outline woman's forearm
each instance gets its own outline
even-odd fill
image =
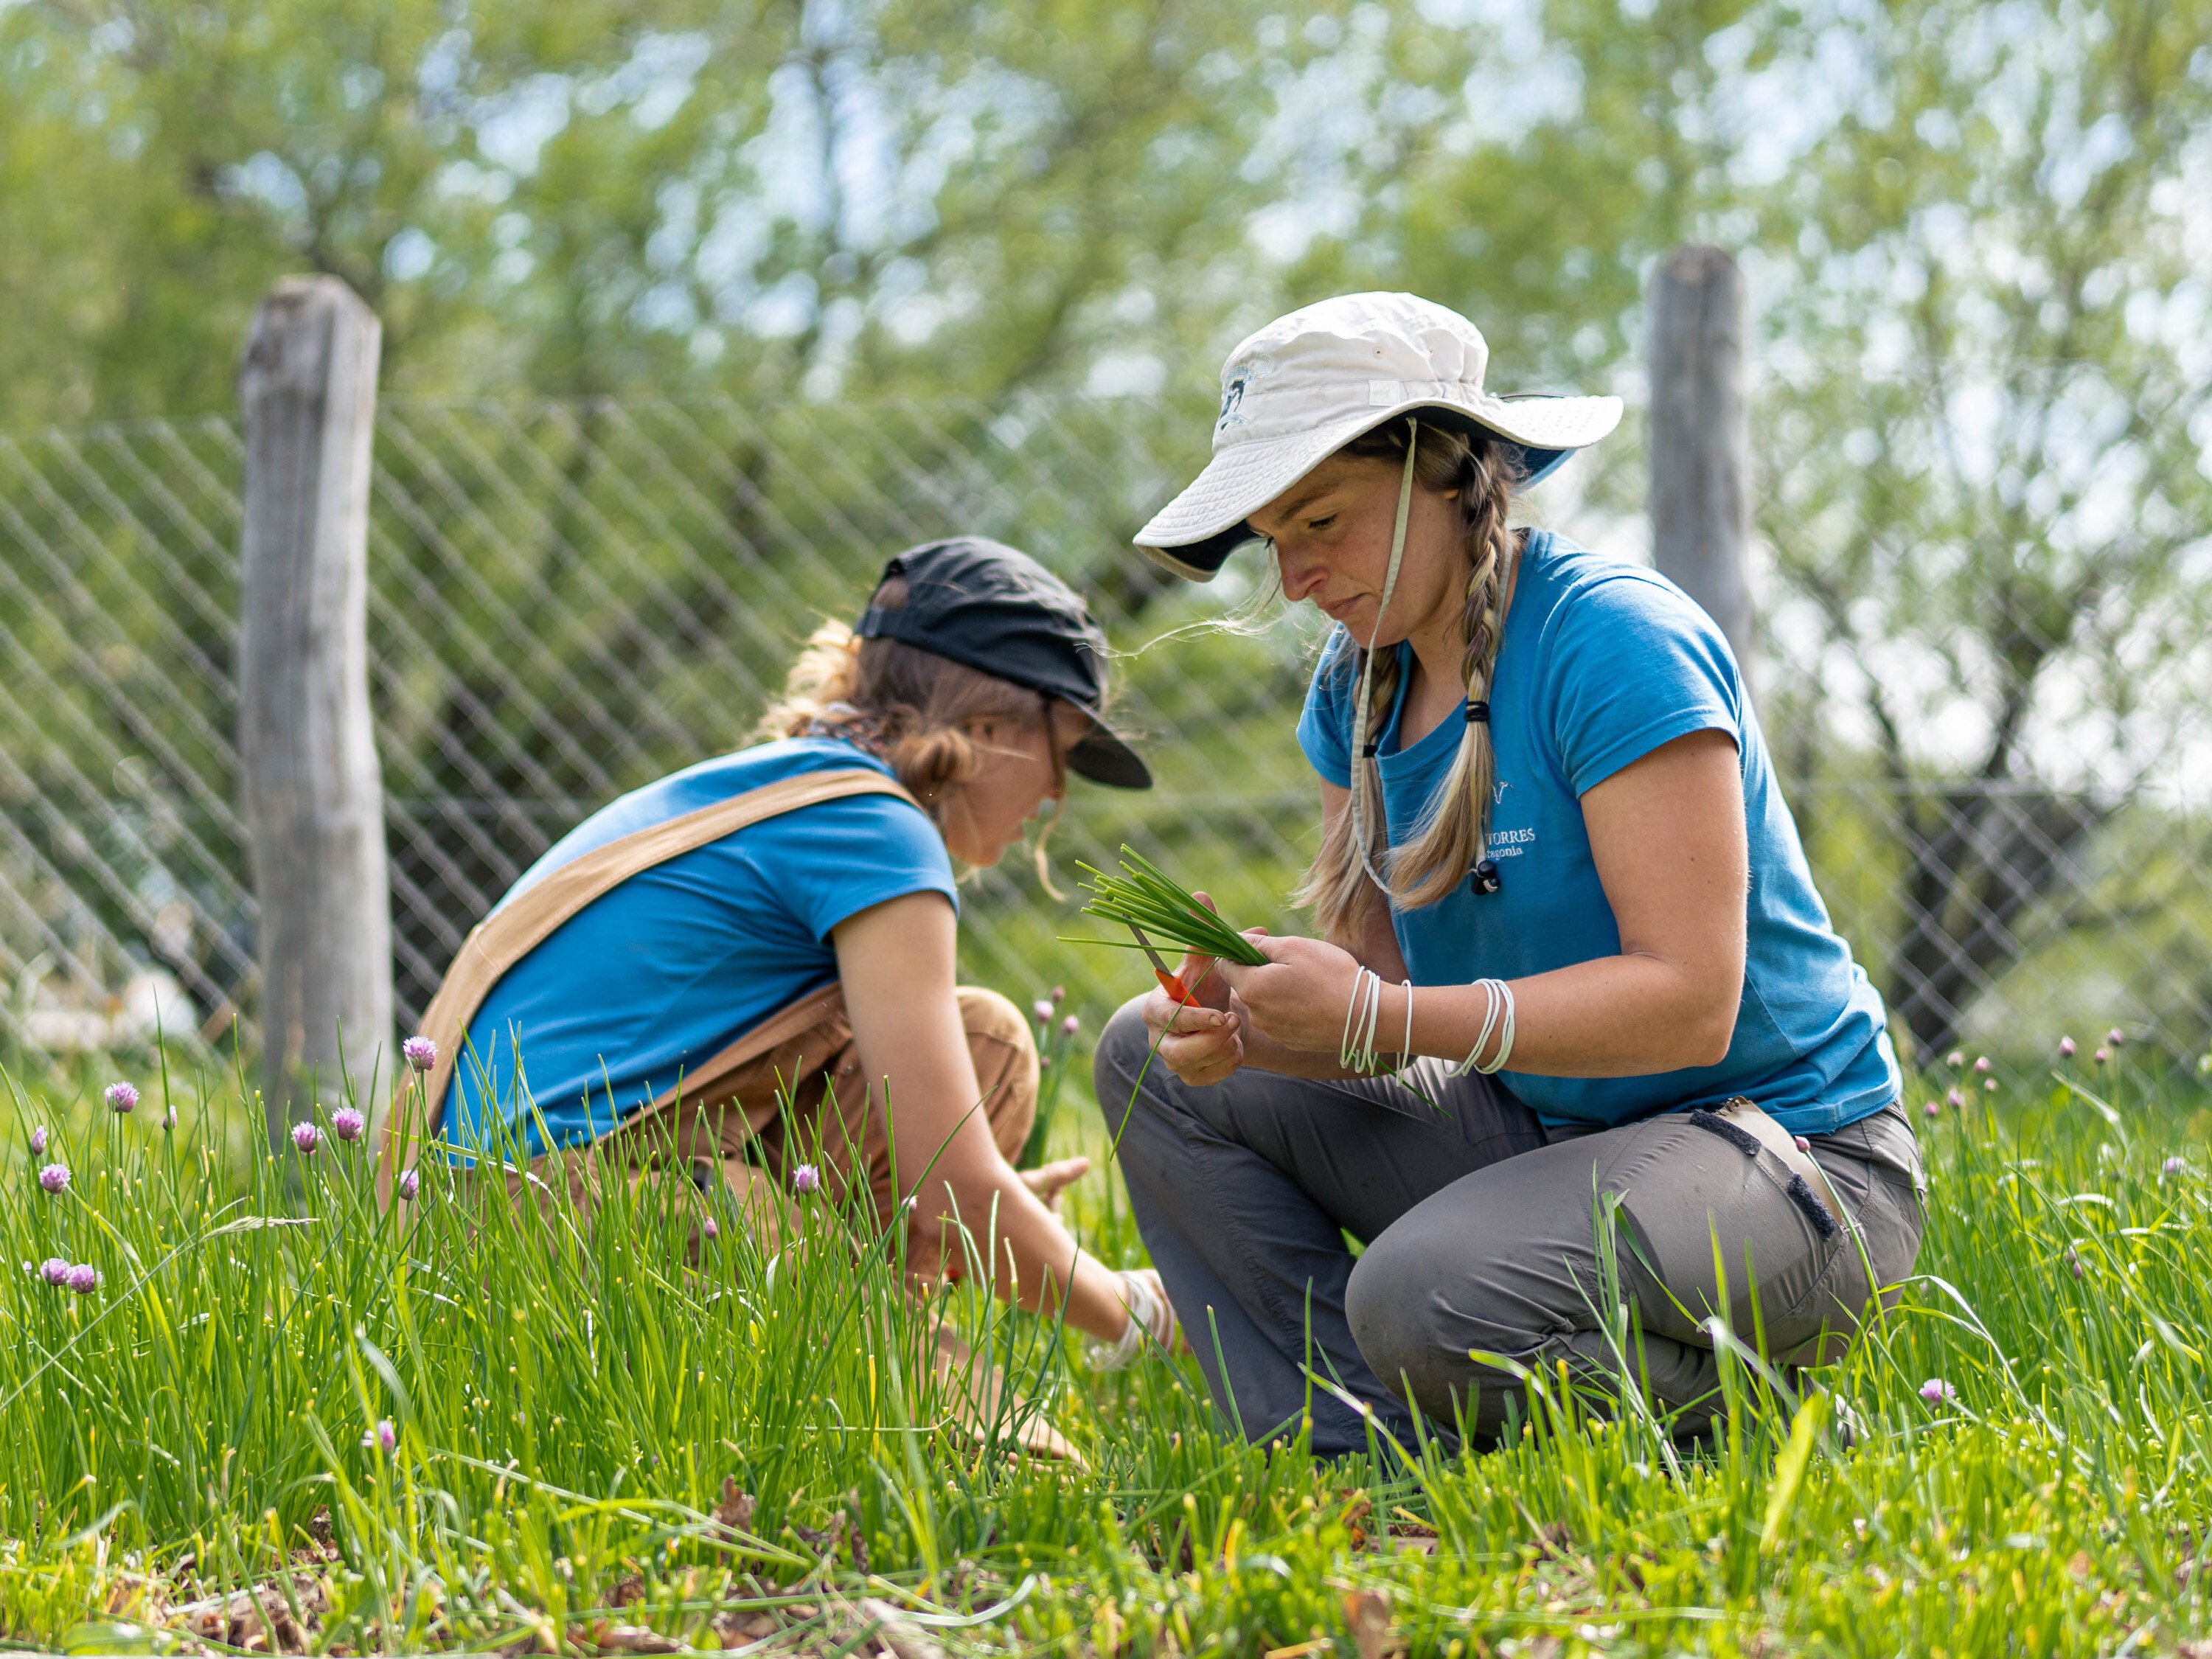
[[[1647,957],[1614,955],[1511,981],[1516,1024],[1509,1069],[1539,1075],[1592,1078],[1638,1076],[1717,1064],[1726,1055],[1741,987],[1720,987],[1671,963]],[[1415,1054],[1463,1060],[1482,1036],[1490,995],[1478,985],[1416,987],[1413,993],[1413,1044]],[[1406,993],[1401,986],[1386,984],[1376,1024],[1378,1046],[1400,1047],[1406,1023]],[[1486,1062],[1496,1056],[1504,1036],[1502,1020],[1493,1027],[1477,1059]]]
[[[1511,981],[1516,1028],[1507,1069],[1532,1074],[1590,1078],[1638,1076],[1719,1063],[1733,1034],[1735,1001],[1722,1018],[1717,1001],[1671,967],[1648,958],[1613,956]],[[1479,1062],[1494,1060],[1504,1039],[1502,1018],[1483,1036],[1489,994],[1474,985],[1414,987],[1412,1054],[1462,1060],[1482,1038]],[[1344,1066],[1337,1048],[1298,1048],[1268,1036],[1239,1009],[1244,1066],[1306,1079],[1334,1080],[1363,1074]],[[1379,1072],[1402,1065],[1407,994],[1402,982],[1384,981],[1374,1029]]]
[[[970,1180],[933,1182],[943,1213],[940,1237],[946,1261],[991,1261],[994,1291],[1026,1310],[1050,1318],[1065,1304],[1069,1325],[1109,1341],[1120,1335],[1128,1319],[1113,1272],[1078,1247],[1058,1218],[1000,1159],[996,1169],[980,1169]]]

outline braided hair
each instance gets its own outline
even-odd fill
[[[1388,875],[1389,903],[1404,910],[1433,903],[1455,890],[1486,857],[1486,831],[1496,765],[1487,714],[1502,632],[1504,580],[1515,543],[1508,519],[1519,456],[1512,447],[1488,436],[1423,422],[1414,455],[1414,480],[1422,489],[1455,496],[1466,562],[1461,672],[1469,713],[1451,768],[1402,847],[1389,850],[1379,764],[1373,756],[1352,757],[1358,811],[1340,813],[1330,828],[1297,897],[1316,907],[1324,933],[1344,938],[1358,933],[1383,896],[1367,872],[1370,866]],[[1353,440],[1340,453],[1403,464],[1414,430],[1403,416]],[[1368,729],[1379,733],[1396,698],[1400,671],[1393,647],[1378,652],[1371,676]],[[1340,660],[1356,685],[1367,654],[1354,644]],[[1354,823],[1365,831],[1370,845],[1356,844]]]

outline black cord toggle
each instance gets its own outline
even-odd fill
[[[1490,720],[1490,705],[1487,701],[1471,700],[1466,704],[1465,719],[1468,724],[1482,723],[1486,725]]]
[[[1368,759],[1375,759],[1379,752],[1379,738],[1370,738],[1362,750],[1363,757]]]
[[[1492,859],[1484,858],[1474,866],[1470,878],[1474,892],[1482,895],[1492,895],[1500,891],[1502,881],[1497,863]]]

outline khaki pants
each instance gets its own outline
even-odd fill
[[[790,1177],[799,1164],[811,1164],[820,1175],[820,1198],[842,1205],[864,1182],[879,1225],[888,1228],[937,1150],[933,1144],[911,1167],[895,1170],[890,1126],[884,1116],[880,1091],[866,1088],[857,1046],[841,1007],[817,1024],[735,1073],[710,1097],[650,1108],[595,1144],[548,1152],[507,1178],[512,1195],[529,1188],[543,1208],[563,1194],[580,1212],[593,1209],[617,1170],[635,1188],[654,1170],[688,1170],[695,1192],[708,1192],[718,1177],[747,1225],[772,1249],[793,1233],[798,1222]],[[1039,1059],[1027,1018],[1007,998],[988,989],[962,986],[956,994],[985,1116],[998,1149],[1010,1162],[1019,1154],[1034,1120],[1039,1083]],[[929,1237],[908,1239],[916,1270],[930,1273],[939,1265]]]

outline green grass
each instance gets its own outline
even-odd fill
[[[404,1235],[368,1200],[365,1152],[328,1138],[311,1158],[246,1156],[258,1113],[234,1085],[171,1076],[179,1127],[161,1130],[162,1078],[123,1121],[82,1097],[18,1097],[0,1199],[0,1637],[15,1644],[141,1650],[162,1644],[182,1603],[248,1585],[320,1648],[587,1648],[642,1627],[697,1645],[872,1654],[884,1602],[931,1622],[890,1633],[964,1651],[1553,1653],[1806,1650],[1854,1654],[2166,1651],[2207,1622],[2195,1565],[2208,1522],[2206,1365],[2212,1361],[2212,1179],[2193,1085],[2083,1073],[2099,1101],[2030,1073],[1928,1126],[1934,1185],[1920,1279],[1884,1328],[1793,1398],[1739,1364],[1726,1439],[1674,1468],[1646,1425],[1606,1425],[1556,1394],[1516,1446],[1481,1457],[1372,1455],[1323,1467],[1224,1438],[1191,1370],[1157,1360],[1097,1377],[1050,1326],[960,1292],[920,1310],[851,1218],[814,1207],[805,1238],[770,1261],[732,1227],[690,1262],[684,1214],[648,1188],[585,1232],[428,1172],[414,1230]],[[1084,1450],[1083,1468],[1010,1455],[1004,1413],[977,1438],[963,1431],[927,1358],[936,1319],[969,1331]],[[1118,1185],[1093,1177],[1075,1209],[1083,1237],[1109,1262],[1141,1259]],[[15,1270],[52,1254],[98,1267],[102,1285],[82,1298]],[[43,1121],[73,1179],[61,1197],[40,1190],[24,1136]],[[1055,1147],[1099,1146],[1095,1118],[1068,1091]],[[362,1440],[380,1419],[395,1425],[392,1453]],[[1838,1402],[1858,1425],[1849,1450],[1832,1430]],[[1954,1385],[1954,1404],[1922,1400],[1929,1377]],[[726,1489],[754,1502],[715,1517]]]

